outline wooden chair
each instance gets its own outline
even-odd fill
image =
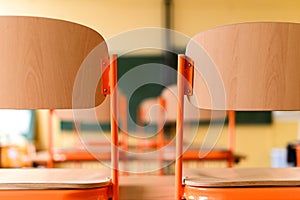
[[[165,102],[162,97],[152,97],[154,98],[149,98],[142,101],[137,110],[137,124],[139,125],[138,130],[139,137],[136,142],[137,149],[141,152],[158,151],[156,150],[162,148],[171,141],[165,140],[164,129],[164,114]],[[159,176],[164,174],[164,161],[165,159],[161,151],[157,153],[159,154],[144,158],[149,162],[152,161],[159,162],[157,167]],[[147,136],[145,125],[154,125],[156,126],[155,130],[151,131],[151,135]],[[144,163],[144,162],[140,157],[140,161]]]
[[[186,149],[183,154],[183,160],[198,160],[215,161],[217,160],[222,161],[226,161],[228,167],[233,167],[235,161],[239,161],[245,157],[245,156],[234,154],[235,134],[235,115],[234,111],[230,111],[228,114],[223,111],[216,111],[212,114],[211,110],[200,109],[196,109],[185,97],[184,102],[184,118],[186,123],[197,122],[208,122],[213,121],[215,122],[224,120],[227,115],[229,120],[228,131],[228,145],[223,147],[214,147],[207,153],[205,147],[202,149],[205,151],[200,154],[200,146],[194,147],[196,146],[191,145],[192,142],[190,137],[194,137],[196,133],[195,132],[194,128],[188,128],[191,126],[187,125],[185,127],[187,131],[192,132],[188,138],[185,143],[190,144],[191,146]],[[171,85],[163,91],[161,95],[165,102],[166,106],[165,105],[166,117],[166,122],[176,122],[177,111],[173,108],[177,106],[176,105],[177,85]]]
[[[154,98],[150,98],[143,100],[137,109],[137,125],[138,123],[140,129],[138,132],[141,134],[145,133],[146,131],[143,126],[151,123],[155,123],[156,126],[157,124],[158,137],[152,140],[148,140],[147,138],[143,139],[140,140],[138,144],[139,148],[156,148],[160,145],[164,145],[164,143],[160,144],[160,142],[163,142],[164,138],[163,131],[162,126],[163,128],[163,119],[165,104],[163,98],[159,97],[152,97]]]
[[[88,110],[76,110],[76,117],[74,118],[73,110],[68,109],[50,110],[49,115],[49,135],[47,147],[49,156],[48,167],[53,168],[55,163],[72,162],[80,163],[81,162],[102,160],[100,161],[109,161],[111,158],[110,140],[108,140],[104,134],[99,135],[99,134],[86,137],[84,132],[80,137],[81,128],[81,124],[101,124],[109,124],[110,120],[110,99],[108,96],[102,103],[101,105],[95,108],[95,112],[96,116]],[[57,147],[54,143],[53,118],[57,118],[60,122],[61,121],[73,122],[73,128],[74,132],[73,136],[74,144],[70,147]],[[127,134],[126,101],[127,100],[124,94],[119,90],[118,99],[119,108],[120,108],[118,113],[121,131],[121,140],[119,143],[125,151],[127,148]],[[119,156],[120,160],[124,160],[124,164],[126,164],[125,155],[124,151],[122,151]]]
[[[300,176],[299,169],[295,168],[270,169],[264,168],[237,169],[233,168],[221,169],[197,169],[192,171],[184,170],[186,177],[182,185],[182,143],[183,131],[182,127],[183,117],[183,103],[184,95],[188,95],[192,103],[200,108],[216,110],[300,110],[300,58],[300,25],[293,23],[241,23],[243,24],[230,25],[212,29],[201,33],[192,38],[187,47],[186,56],[180,54],[178,65],[178,93],[177,142],[176,179],[176,199],[180,199],[184,196],[187,200],[197,199],[299,199],[300,191]],[[194,76],[192,68],[193,64],[195,69]]]
[[[110,119],[110,108],[109,110],[110,100],[108,96],[101,105],[95,108],[96,117],[89,112],[84,110],[75,110],[77,116],[74,120],[73,110],[67,109],[54,110],[50,110],[50,121],[49,126],[50,132],[49,130],[48,149],[50,157],[48,167],[54,167],[54,163],[71,162],[97,161],[97,159],[102,160],[110,160],[110,142],[105,138],[104,133],[90,141],[83,135],[80,138],[81,126],[82,123],[109,123]],[[53,118],[57,118],[58,120],[63,121],[73,122],[73,128],[74,132],[73,136],[74,144],[70,147],[57,147],[54,143],[55,140],[53,128]]]
[[[117,150],[118,142],[117,125],[114,119],[117,117],[116,106],[117,93],[115,88],[116,82],[116,55],[111,56],[111,61],[109,61],[107,47],[101,35],[94,30],[78,24],[49,18],[12,16],[0,16],[0,70],[1,78],[0,107],[8,109],[92,109],[100,104],[105,100],[105,96],[111,93],[110,97],[112,144],[112,167],[111,174],[109,171],[77,169],[0,169],[0,198],[9,200],[24,199],[118,199],[118,154]]]
[[[175,107],[176,107],[176,103],[177,85],[171,85],[164,89],[159,97],[150,98],[143,101],[138,108],[138,120],[140,124],[154,123],[158,126],[157,130],[158,130],[156,137],[153,139],[144,140],[138,144],[138,149],[148,148],[152,149],[161,148],[169,144],[173,140],[165,138],[164,123],[175,123],[177,114]],[[191,145],[195,135],[188,139],[185,143],[190,146],[183,152],[183,160],[188,161],[226,161],[228,167],[232,167],[235,161],[239,162],[241,159],[245,158],[245,156],[234,154],[234,152],[235,113],[231,111],[229,114],[229,122],[228,146],[222,147],[217,147],[208,152],[202,152],[203,157],[200,157],[200,146]],[[184,114],[185,122],[190,123],[204,121],[208,122],[211,120],[216,122],[219,120],[224,120],[226,116],[226,112],[221,111],[215,112],[215,116],[211,116],[211,111],[202,109],[196,109],[185,98],[184,104],[185,110]],[[164,174],[163,169],[162,170],[164,161],[171,162],[175,160],[175,154],[174,149],[167,148],[170,150],[164,150],[163,154],[159,158],[158,162],[160,167],[159,174]],[[185,125],[186,129],[188,129],[191,135],[195,134],[195,128],[188,128],[191,126]],[[172,145],[175,145],[174,140]],[[138,131],[143,133],[144,131]]]

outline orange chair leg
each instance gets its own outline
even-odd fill
[[[177,116],[176,131],[176,152],[175,173],[175,200],[179,200],[182,198],[183,194],[182,177],[183,148],[183,119],[184,107],[183,109],[184,101],[184,82],[183,78],[185,61],[185,56],[181,54],[178,58],[178,80],[177,78],[178,90]]]
[[[117,81],[117,56],[115,55],[111,55],[110,62],[110,72],[109,76],[111,91],[111,103],[110,107],[111,111],[111,124],[112,150],[112,167],[112,173],[113,193],[113,198],[114,200],[118,200],[119,198],[119,184],[118,172],[119,166],[118,159],[119,161],[118,142],[118,124],[117,119],[118,121],[117,112]]]

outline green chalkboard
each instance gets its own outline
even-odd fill
[[[118,59],[118,78],[119,80],[128,72],[134,68],[143,65],[147,64],[147,67],[151,67],[154,74],[158,75],[153,77],[159,79],[165,78],[160,74],[157,64],[161,64],[166,65],[176,70],[177,68],[177,54],[168,52],[164,53],[152,55],[130,55],[120,56]],[[129,88],[126,88],[127,84],[118,86],[122,91],[126,95],[129,102],[129,108],[130,117],[136,122],[137,113],[137,109],[140,103],[145,99],[159,96],[164,88],[164,86],[154,83],[150,84],[143,85],[135,90],[134,93],[129,96],[128,93]],[[236,120],[237,124],[268,124],[272,122],[271,112],[258,112],[260,111],[250,112],[243,111],[241,112],[237,112],[236,116]],[[176,74],[172,73],[165,81],[164,84],[165,86],[175,84],[176,82]],[[72,129],[73,125],[66,122],[62,122],[61,127],[63,129]],[[87,124],[82,127],[87,130],[97,129],[97,126],[91,124]],[[135,123],[129,123],[128,126],[130,130],[135,130]],[[101,127],[105,127],[109,129],[109,126],[105,125],[101,125]],[[132,81],[135,82],[134,78]],[[148,74],[143,75],[147,76]]]

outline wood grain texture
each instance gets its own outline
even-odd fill
[[[195,64],[194,93],[193,99],[197,99],[199,103],[199,108],[230,110],[300,110],[300,24],[292,23],[266,23],[245,23],[225,26],[202,32],[192,38],[187,47],[186,55],[194,60]]]
[[[175,180],[174,176],[146,176],[143,175],[139,176],[130,176],[120,177],[120,200],[150,200],[157,199],[170,200],[174,200],[175,184]]]
[[[77,24],[60,20],[36,17],[0,16],[0,84],[2,87],[0,91],[0,108],[36,109],[47,108],[70,108],[75,107],[90,108],[100,104],[104,99],[98,86],[101,75],[100,66],[100,59],[108,57],[107,47],[101,35],[95,31],[87,27]],[[89,54],[89,59],[85,59]]]
[[[110,174],[109,170],[97,169],[0,169],[0,190],[9,189],[82,189],[95,188],[107,186],[111,185],[111,179],[107,178]]]
[[[185,184],[189,186],[206,187],[249,187],[272,186],[278,186],[282,187],[287,186],[300,186],[300,168],[219,168],[217,169],[185,169],[184,173],[187,177]]]

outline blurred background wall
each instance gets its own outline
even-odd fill
[[[232,23],[238,23],[258,21],[271,21],[300,22],[300,1],[296,0],[280,1],[282,0],[175,0],[171,1],[157,0],[8,0],[0,0],[0,15],[24,15],[50,17],[72,21],[88,26],[96,30],[103,35],[106,40],[123,32],[138,28],[147,27],[168,27],[184,34],[190,37],[203,30]],[[273,123],[256,125],[257,124],[248,124],[238,125],[236,135],[236,151],[243,154],[247,155],[247,159],[241,162],[237,167],[270,166],[270,154],[273,147],[285,147],[288,142],[297,138],[297,120],[288,120],[273,119]],[[37,146],[41,149],[45,148],[47,129],[47,111],[39,111],[37,114],[37,129],[36,133]],[[227,137],[226,128],[219,142],[224,144]],[[176,48],[184,48],[185,44],[177,41]],[[203,137],[199,134],[199,138]]]

